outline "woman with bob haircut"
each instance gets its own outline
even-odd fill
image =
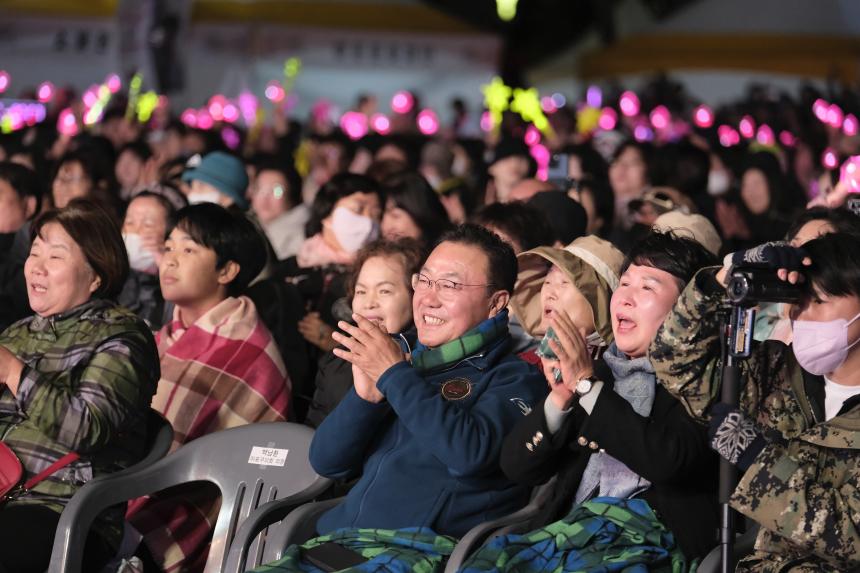
[[[390,177],[383,182],[386,198],[386,202],[381,224],[381,230],[383,237],[390,240],[406,237],[421,241],[426,246],[432,246],[441,234],[451,226],[447,212],[436,193],[424,177],[415,172],[407,172]]]
[[[143,320],[114,302],[128,274],[129,265],[120,231],[112,216],[90,200],[74,199],[63,209],[47,211],[32,224],[32,246],[24,268],[30,306],[36,314],[12,325],[0,335],[0,430],[4,442],[21,459],[25,478],[31,478],[73,451],[80,456],[56,470],[28,491],[16,494],[0,510],[0,571],[41,572],[47,569],[57,522],[69,498],[89,480],[128,467],[144,456],[146,418],[159,375],[158,355],[152,335]],[[122,511],[114,509],[101,515],[88,536],[84,553],[83,570],[98,571],[114,553],[122,535]]]
[[[358,254],[347,287],[352,312],[360,315],[383,326],[390,335],[402,340],[411,348],[416,340],[412,309],[412,275],[418,272],[425,257],[423,246],[415,239],[405,238],[395,241],[380,239],[365,246]],[[351,364],[329,352],[321,357],[316,378],[313,399],[305,420],[306,425],[317,427],[340,402],[354,384]]]

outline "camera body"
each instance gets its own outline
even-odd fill
[[[752,265],[741,265],[732,267],[730,277],[725,290],[730,303],[736,306],[750,307],[765,302],[800,303],[806,295],[806,290],[802,284],[793,284],[779,279],[773,269]]]

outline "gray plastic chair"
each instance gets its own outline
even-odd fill
[[[247,425],[206,435],[185,445],[161,460],[139,471],[88,483],[73,496],[59,521],[48,573],[80,573],[85,538],[94,519],[107,507],[180,484],[196,481],[207,481],[216,485],[221,492],[222,500],[204,573],[221,573],[234,533],[248,515],[260,505],[275,500],[291,501],[295,505],[311,500],[328,487],[330,481],[317,475],[309,465],[308,456],[313,430],[301,425],[283,422]]]
[[[455,547],[445,566],[445,573],[453,573],[459,570],[466,559],[491,539],[503,535],[514,533],[523,533],[529,530],[531,522],[539,515],[547,500],[551,496],[557,478],[553,477],[545,484],[534,488],[529,504],[517,511],[502,517],[482,523],[474,527],[462,537]]]
[[[97,479],[106,479],[127,473],[138,471],[165,457],[169,451],[173,440],[174,434],[171,424],[157,411],[151,408],[150,409],[147,416],[147,422],[146,455],[140,461],[126,469]]]
[[[344,496],[332,499],[298,505],[291,500],[279,500],[270,502],[257,508],[243,523],[236,533],[228,555],[224,573],[240,573],[245,571],[245,566],[249,564],[254,566],[278,560],[282,557],[285,549],[291,545],[300,544],[316,536],[316,523],[323,513],[345,500]],[[256,536],[268,526],[264,550],[262,552],[258,546],[255,554],[251,545]],[[276,527],[272,527],[276,522],[280,522]],[[249,559],[249,547],[251,555]]]
[[[266,545],[276,550],[266,554],[264,562],[271,562],[282,557],[284,549],[290,545],[303,543],[316,535],[316,523],[324,512],[345,500],[344,497],[329,500],[307,503],[297,508],[288,500],[271,502],[257,508],[246,520],[237,532],[228,557],[225,573],[242,573],[242,565],[247,559],[247,549],[260,530],[278,521],[282,521],[277,530],[267,536]],[[445,573],[457,571],[468,556],[493,537],[510,533],[518,533],[526,531],[530,522],[538,515],[552,491],[556,480],[554,476],[549,482],[533,490],[530,503],[517,511],[502,517],[479,524],[466,533],[457,544],[445,567]]]

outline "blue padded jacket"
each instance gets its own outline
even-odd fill
[[[310,462],[319,474],[332,478],[345,478],[362,475],[344,502],[324,514],[316,526],[322,535],[343,527],[378,528],[428,527],[440,534],[460,537],[473,526],[517,510],[528,501],[529,490],[506,479],[499,466],[500,449],[508,431],[546,396],[547,390],[543,375],[534,367],[510,354],[510,336],[506,336],[450,367],[422,375],[406,361],[391,367],[378,379],[377,387],[387,399],[378,405],[361,399],[353,388],[317,430],[310,451]],[[461,390],[468,386],[469,394],[459,399],[443,398],[442,386],[453,379]]]

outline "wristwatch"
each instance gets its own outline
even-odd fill
[[[578,381],[575,387],[575,391],[578,396],[583,396],[587,394],[592,390],[594,383],[598,381],[596,377],[592,376],[588,376],[579,380]]]

